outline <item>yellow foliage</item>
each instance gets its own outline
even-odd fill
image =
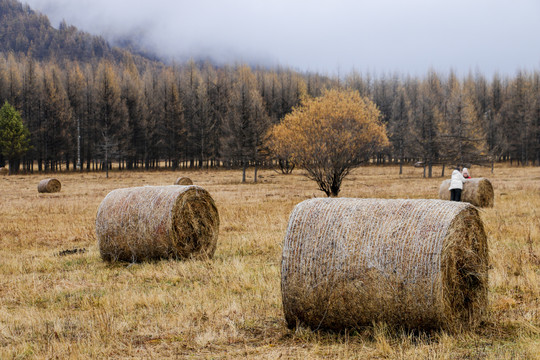
[[[284,118],[280,124],[276,125],[270,130],[271,146],[275,153],[288,152],[292,160],[301,165],[306,163],[319,162],[322,158],[333,162],[343,160],[350,161],[361,160],[378,149],[388,145],[388,140],[385,126],[379,120],[380,113],[375,104],[368,99],[361,97],[358,92],[349,90],[329,90],[321,97],[307,99]],[[339,159],[334,158],[339,155]]]
[[[332,186],[338,190],[342,179],[350,169],[357,166],[372,154],[389,144],[385,126],[380,122],[380,113],[375,104],[367,98],[361,97],[357,91],[349,90],[337,90],[333,89],[325,92],[320,98],[307,98],[278,124],[270,129],[268,146],[278,158],[286,158],[307,170],[310,177],[319,183],[320,188],[328,194],[337,195],[337,192],[329,191]],[[327,182],[326,186],[320,182]]]

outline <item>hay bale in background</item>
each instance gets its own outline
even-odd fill
[[[61,185],[60,181],[54,178],[49,178],[51,179],[45,179],[40,181],[38,185],[38,192],[43,193],[52,193],[59,192],[61,189]]]
[[[177,259],[196,258],[211,258],[215,252],[219,228],[219,216],[214,201],[206,190],[197,186],[149,186],[112,190],[100,204],[96,218],[96,231],[100,253],[104,261],[121,261],[138,262],[152,259],[171,258]]]
[[[486,234],[476,208],[467,203],[436,200],[400,200],[331,198],[306,200],[298,205],[291,214],[283,246],[281,281],[283,305],[286,321],[290,328],[301,322],[315,329],[322,328],[337,330],[371,324],[375,321],[411,328],[438,328],[455,329],[462,326],[476,324],[486,309],[488,281],[488,255]]]
[[[0,176],[4,176],[9,174],[9,169],[8,169],[4,167],[0,167]]]
[[[186,177],[180,177],[175,181],[174,185],[193,185],[193,183],[191,179]]]
[[[461,196],[461,202],[467,202],[479,207],[493,207],[494,203],[494,191],[491,182],[486,178],[470,178],[465,181],[463,185],[463,190]],[[450,193],[449,188],[451,180],[447,179],[441,183],[439,191],[439,198],[442,200],[450,200]]]

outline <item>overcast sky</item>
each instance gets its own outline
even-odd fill
[[[345,74],[354,69],[361,72],[397,72],[421,75],[432,69],[445,72],[452,68],[462,74],[477,70],[489,76],[495,72],[512,75],[519,69],[540,69],[540,1],[536,0],[279,0],[25,0],[31,7],[48,15],[53,26],[57,27],[62,19],[88,32],[101,35],[110,40],[120,36],[137,34],[145,47],[159,55],[179,59],[208,57],[220,62],[291,66],[298,70],[316,71],[329,74]]]

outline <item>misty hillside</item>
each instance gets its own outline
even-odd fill
[[[130,50],[123,49],[111,46],[103,37],[93,35],[80,31],[75,27],[62,22],[57,30],[52,26],[47,16],[33,10],[27,5],[15,0],[0,0],[0,52],[13,52],[17,54],[23,54],[38,60],[68,60],[85,62],[103,58],[111,60],[122,61]],[[133,55],[134,61],[139,64],[146,61],[156,59],[139,53]]]

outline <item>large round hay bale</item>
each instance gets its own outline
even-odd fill
[[[0,176],[4,176],[9,174],[9,169],[8,169],[4,167],[0,167]]]
[[[175,185],[193,185],[193,183],[191,179],[187,177],[181,177],[177,178],[174,184]]]
[[[486,178],[469,178],[463,184],[463,188],[461,196],[461,201],[470,203],[473,205],[480,207],[493,207],[494,203],[494,191],[491,182]],[[447,179],[441,183],[439,190],[439,198],[442,200],[450,200],[450,191],[449,189],[451,180]]]
[[[219,228],[219,215],[213,199],[207,191],[197,186],[150,186],[119,189],[110,192],[100,204],[96,219],[96,231],[100,253],[104,261],[120,261],[138,262],[153,259],[171,258],[176,259],[199,258],[211,258],[215,252]]]
[[[45,179],[40,181],[38,185],[38,192],[41,193],[52,193],[59,192],[61,189],[61,185],[60,181],[54,178],[48,178],[50,179]]]
[[[316,329],[322,328],[336,330],[371,324],[376,321],[383,321],[389,324],[409,328],[440,328],[453,329],[477,323],[487,306],[488,268],[488,255],[486,234],[476,208],[467,203],[436,200],[398,200],[330,198],[306,200],[298,205],[291,214],[283,246],[281,281],[283,308],[289,328],[301,323]]]

